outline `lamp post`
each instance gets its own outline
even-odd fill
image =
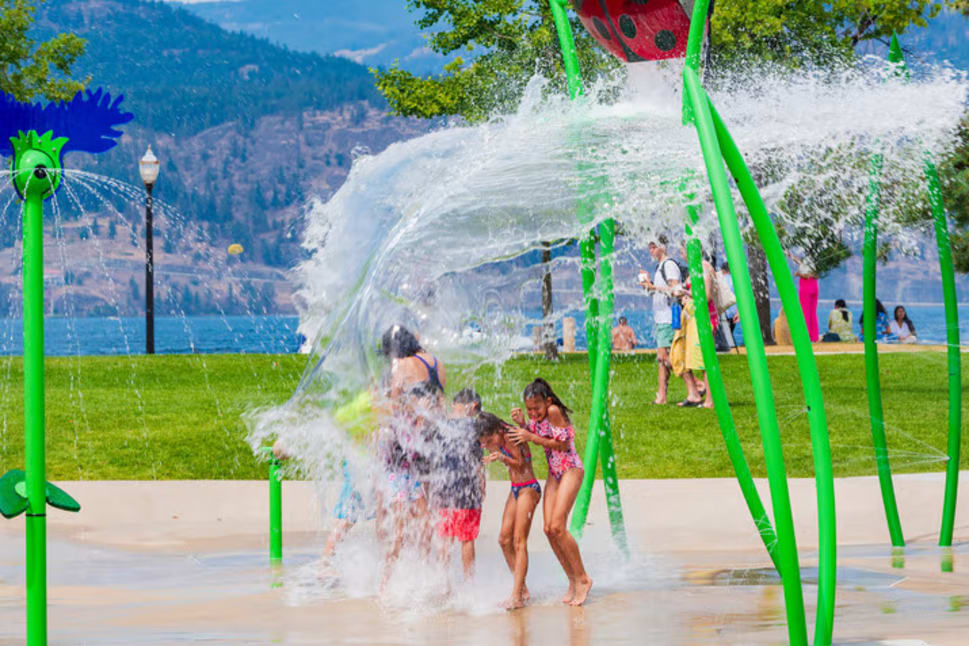
[[[154,184],[159,174],[160,163],[153,153],[150,146],[139,162],[139,171],[146,188],[146,269],[145,290],[146,306],[145,310],[146,324],[146,354],[154,354],[154,326],[153,281],[153,215],[152,211],[153,203],[152,193]]]

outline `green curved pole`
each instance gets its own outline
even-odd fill
[[[613,311],[613,285],[611,259],[614,249],[615,220],[608,219],[600,227],[600,241],[602,256],[599,266],[600,276],[600,301],[595,294],[596,270],[596,241],[592,231],[580,244],[583,290],[586,309],[586,330],[587,348],[593,385],[593,398],[585,455],[585,472],[582,486],[577,497],[569,529],[577,538],[581,538],[587,517],[598,462],[601,457],[604,485],[613,537],[622,551],[628,553],[609,418],[608,398],[609,372],[611,361],[611,322]],[[549,0],[562,53],[570,97],[574,100],[581,96],[583,91],[579,61],[567,12],[567,0]],[[592,205],[587,202],[579,207],[579,221],[590,223],[593,219]]]
[[[819,559],[818,610],[814,643],[827,646],[832,642],[836,587],[837,551],[834,483],[829,436],[819,375],[805,319],[781,244],[762,198],[740,152],[720,116],[708,98],[708,104],[724,158],[736,182],[764,249],[789,324],[802,384],[811,435],[817,493],[819,532]]]
[[[880,206],[882,155],[874,155],[871,161],[869,192],[866,201],[866,207],[863,254],[864,317],[863,326],[868,404],[878,477],[890,536],[893,547],[904,547],[905,543],[896,502],[887,447],[881,391],[878,351],[876,343],[877,333],[876,291],[877,283],[877,244],[878,218]]]
[[[780,563],[777,556],[777,537],[756,487],[734,423],[716,351],[712,327],[708,317],[698,315],[697,322],[701,348],[715,410],[728,454],[746,503],[758,532],[776,569],[780,574]],[[702,255],[699,240],[692,239],[693,229],[699,219],[699,209],[694,203],[687,206],[689,219],[686,229],[687,236],[691,237],[687,245],[690,276],[703,276]],[[695,280],[690,283],[694,303],[705,303],[707,299],[704,281]]]
[[[777,551],[784,594],[790,645],[807,646],[807,633],[797,551],[787,478],[765,351],[759,328],[752,286],[722,155],[711,115],[711,108],[696,72],[688,66],[683,71],[685,100],[690,103],[725,245],[726,254],[733,272],[740,316],[752,328],[747,347],[748,361],[763,442],[778,541]]]
[[[46,515],[45,407],[44,366],[44,330],[43,239],[43,197],[31,191],[24,202],[23,236],[24,332],[25,443],[27,509],[26,533],[27,641],[28,646],[42,646],[47,645]]]
[[[270,460],[269,475],[269,494],[270,538],[270,561],[275,562],[280,562],[283,556],[282,543],[282,478],[281,461],[273,456]]]
[[[953,262],[944,203],[937,169],[929,159],[925,161],[925,172],[928,182],[928,192],[934,218],[946,315],[949,403],[948,456],[943,514],[939,542],[940,546],[951,547],[953,538],[960,462],[961,427],[961,356],[959,324]]]

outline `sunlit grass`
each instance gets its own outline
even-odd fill
[[[48,467],[50,479],[262,479],[267,472],[244,441],[246,432],[241,416],[249,409],[284,402],[294,390],[307,359],[300,355],[160,355],[127,357],[50,358],[47,362]],[[729,477],[733,474],[713,411],[652,405],[656,384],[656,363],[650,355],[614,357],[612,380],[612,422],[620,477],[637,478]],[[946,362],[942,353],[887,354],[881,357],[884,405],[890,456],[895,472],[943,471],[947,433]],[[473,384],[483,396],[485,408],[507,418],[510,408],[519,404],[522,388],[537,375],[547,378],[574,412],[580,454],[584,448],[591,390],[586,357],[569,356],[554,364],[535,357],[518,357],[498,368],[449,369],[449,392]],[[875,473],[862,356],[858,355],[818,356],[837,476]],[[809,431],[794,357],[771,356],[769,362],[789,475],[801,477],[813,476]],[[21,359],[0,358],[0,472],[23,466],[23,399]],[[764,475],[760,433],[745,357],[720,356],[734,417],[754,475]],[[686,392],[677,379],[670,390],[670,402],[681,400]],[[969,466],[969,439],[963,439],[962,468]],[[536,469],[543,477],[545,466],[536,449]]]

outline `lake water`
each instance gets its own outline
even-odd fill
[[[298,351],[303,339],[297,332],[298,316],[187,316],[183,317],[155,317],[155,349],[157,353],[293,353]],[[145,352],[145,322],[143,317],[102,318],[98,317],[84,318],[52,317],[45,320],[45,348],[47,356],[140,354]],[[22,319],[0,319],[0,355],[20,355],[23,351]]]
[[[299,351],[304,339],[297,331],[298,316],[209,316],[157,317],[155,321],[156,353],[294,353]],[[52,317],[45,319],[45,347],[47,356],[142,354],[145,346],[144,318],[138,317],[98,317],[82,318]],[[941,304],[912,305],[907,308],[922,343],[945,343],[945,326],[944,309]],[[636,332],[641,347],[651,347],[654,340],[652,314],[648,307],[617,308],[617,315],[625,315]],[[0,355],[22,355],[22,321],[18,319],[0,319]],[[578,311],[557,312],[557,336],[561,338],[561,316],[571,316],[577,319],[577,347],[586,348],[583,312]],[[969,304],[959,306],[961,338],[969,338]],[[827,304],[823,304],[818,313],[822,331],[826,328]],[[857,319],[860,313],[861,305],[849,304]],[[527,312],[529,317],[538,318],[541,314],[536,310]],[[774,302],[773,310],[775,317],[779,306]]]

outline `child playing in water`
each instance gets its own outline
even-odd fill
[[[561,601],[574,606],[582,605],[586,601],[593,582],[586,572],[577,543],[568,530],[566,524],[584,477],[583,465],[576,451],[574,441],[575,432],[568,415],[569,411],[545,380],[538,378],[525,388],[523,398],[529,420],[527,422],[521,408],[511,410],[511,417],[520,428],[508,432],[507,437],[515,444],[535,443],[544,448],[548,464],[548,474],[543,507],[544,529],[550,544],[569,580],[569,589]]]
[[[463,389],[454,399],[449,422],[444,427],[436,457],[435,472],[432,477],[432,501],[438,512],[439,519],[437,526],[438,535],[442,538],[442,561],[446,564],[450,562],[451,548],[455,539],[461,543],[462,562],[465,575],[469,579],[473,576],[475,557],[474,543],[479,533],[485,481],[481,459],[481,452],[474,426],[474,419],[480,411],[480,398],[472,389]]]
[[[525,583],[528,567],[527,541],[534,511],[541,497],[541,488],[532,470],[531,456],[527,443],[516,445],[505,435],[512,427],[494,415],[484,412],[477,417],[475,424],[479,441],[489,453],[483,460],[484,464],[499,461],[507,465],[512,485],[505,505],[499,537],[499,545],[514,576],[512,595],[505,605],[508,610],[522,608],[529,597]]]

